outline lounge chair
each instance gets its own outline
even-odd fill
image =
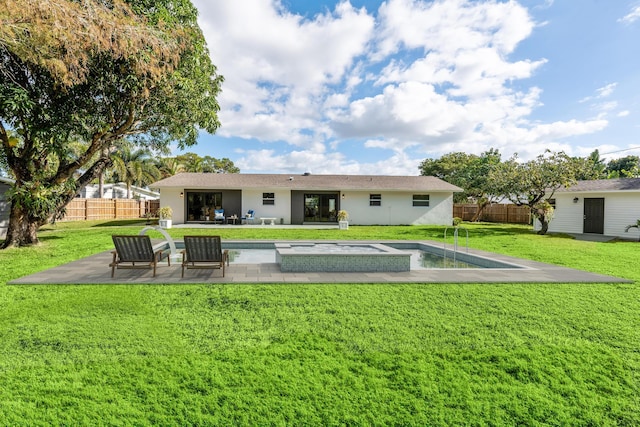
[[[184,277],[185,268],[190,269],[221,269],[223,277],[225,276],[225,264],[229,266],[229,259],[228,250],[221,250],[221,240],[220,236],[184,236],[185,250],[182,251],[183,256],[182,267],[182,277]]]
[[[241,225],[243,221],[248,223],[250,220],[252,224],[255,219],[255,214],[254,210],[248,210],[248,212],[244,215],[246,216],[241,217]]]
[[[113,256],[113,261],[109,265],[112,269],[111,277],[114,277],[115,269],[153,269],[153,276],[155,278],[157,263],[166,257],[170,267],[170,259],[167,254],[163,255],[163,250],[154,251],[151,242],[150,237],[145,235],[113,235],[112,238],[116,250],[112,252]]]

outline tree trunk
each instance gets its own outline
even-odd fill
[[[42,224],[41,220],[35,220],[29,217],[23,210],[12,204],[10,214],[10,219],[8,228],[6,238],[1,248],[4,249],[10,247],[17,247],[38,244],[39,240],[36,233]]]
[[[477,203],[477,207],[478,207],[475,214],[474,215],[471,220],[471,222],[475,222],[480,220],[479,219],[484,209],[488,204],[487,202],[479,202],[481,203]]]
[[[545,218],[547,217],[538,217],[538,219],[541,225],[541,229],[536,233],[540,235],[544,235],[547,233],[549,226],[549,221]]]
[[[99,198],[103,198],[104,196],[104,172],[103,172],[99,174]]]

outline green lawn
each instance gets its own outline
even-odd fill
[[[539,236],[522,226],[482,224],[468,226],[470,247],[627,278],[634,284],[477,284],[203,285],[7,286],[6,281],[111,248],[111,233],[137,233],[143,224],[80,222],[48,227],[40,233],[43,243],[38,247],[0,251],[0,425],[479,425],[640,425],[640,269],[637,262],[640,245],[636,242],[599,243],[578,241],[560,236]],[[348,230],[221,229],[219,234],[228,239],[442,239],[443,227],[352,227]],[[171,229],[173,237],[211,231]]]

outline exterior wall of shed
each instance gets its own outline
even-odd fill
[[[572,233],[583,233],[584,198],[604,198],[604,236],[615,236],[626,239],[634,239],[638,237],[638,230],[632,229],[625,233],[625,226],[635,224],[640,217],[640,193],[636,192],[590,192],[568,193],[555,194],[556,206],[554,216],[549,226],[549,232]],[[539,230],[539,223],[536,219],[534,229]],[[577,203],[572,202],[575,197],[579,198]]]
[[[10,189],[10,185],[0,182],[0,239],[4,239],[8,230],[10,211],[10,204],[7,199],[6,192]]]

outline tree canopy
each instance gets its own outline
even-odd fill
[[[117,143],[124,138],[152,150],[166,151],[172,141],[182,148],[195,144],[200,128],[212,133],[219,127],[217,97],[222,81],[209,57],[204,38],[197,24],[197,11],[188,0],[83,0],[0,0],[0,142],[2,165],[10,170],[17,183],[10,194],[12,205],[8,234],[4,246],[37,243],[37,228],[62,212],[66,204],[85,185],[97,177],[110,165]]]
[[[456,152],[444,155],[438,159],[425,159],[420,166],[421,175],[428,176],[435,176],[459,187],[465,191],[454,194],[454,202],[467,202],[471,201],[479,205],[473,220],[478,220],[485,206],[497,200],[500,195],[493,190],[489,176],[492,170],[500,164],[501,157],[498,151],[492,148],[479,156],[460,152]]]
[[[517,154],[507,161],[502,163],[491,173],[489,178],[495,191],[502,195],[515,204],[528,206],[533,214],[541,223],[541,234],[545,234],[548,228],[548,224],[553,213],[553,208],[549,201],[553,196],[556,190],[564,186],[570,186],[576,182],[576,162],[563,152],[552,152],[548,150],[531,161],[523,162],[517,162]]]

